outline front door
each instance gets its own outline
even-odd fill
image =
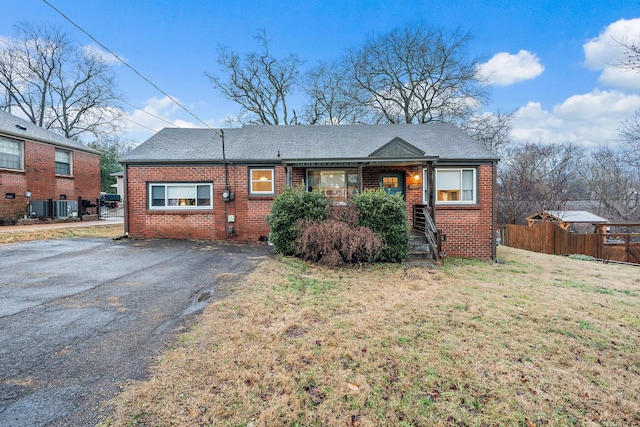
[[[393,195],[398,194],[404,195],[404,182],[402,173],[385,173],[380,175],[380,186],[388,193]]]

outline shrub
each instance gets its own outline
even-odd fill
[[[367,227],[351,227],[347,222],[336,219],[329,219],[319,222],[299,222],[299,236],[296,247],[298,254],[304,259],[331,266],[337,266],[347,263],[372,262],[377,259],[383,247],[382,240]]]
[[[329,204],[329,202],[320,192],[307,192],[303,186],[296,188],[287,187],[275,198],[271,208],[271,213],[267,218],[267,222],[270,228],[270,240],[274,245],[276,251],[285,255],[295,255],[295,241],[297,237],[297,225],[299,221],[304,220],[317,221],[325,218]]]
[[[385,246],[380,255],[379,261],[396,262],[407,256],[410,234],[405,202],[401,195],[391,195],[381,190],[366,190],[354,197],[353,202],[359,209],[359,224],[370,229],[375,233],[380,236]]]
[[[330,219],[347,223],[351,228],[355,228],[359,227],[359,211],[358,207],[353,204],[346,205],[331,205],[327,212],[327,219]]]

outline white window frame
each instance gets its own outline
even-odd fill
[[[0,169],[13,170],[24,170],[24,142],[22,141],[4,137],[0,136],[0,144],[4,143],[15,144],[19,149],[19,164],[17,168],[6,166],[0,165]],[[1,152],[0,154],[15,155],[14,153],[9,153]]]
[[[435,205],[474,205],[478,203],[477,174],[477,168],[473,167],[468,167],[450,168],[435,168],[435,175],[434,189],[435,197]],[[460,172],[460,199],[463,197],[463,172],[468,171],[472,171],[472,185],[470,190],[472,191],[472,200],[449,200],[443,201],[438,200],[438,193],[439,189],[438,182],[438,172],[454,172],[456,171]]]
[[[73,151],[59,148],[55,148],[54,160],[55,164],[54,166],[56,175],[67,176],[73,176]],[[58,153],[63,153],[68,154],[68,158],[69,172],[67,173],[59,173],[57,169],[57,164],[59,163],[63,164],[67,164],[67,161],[63,162],[58,160]]]
[[[147,196],[148,200],[147,205],[149,210],[201,210],[205,209],[209,210],[213,210],[213,183],[209,182],[150,182],[147,186]],[[173,188],[177,191],[182,190],[187,190],[192,189],[195,196],[194,198],[196,205],[182,205],[178,204],[174,205],[170,205],[169,199],[169,188]],[[209,190],[209,203],[206,205],[198,205],[198,186],[206,186]],[[164,205],[153,205],[153,187],[163,188],[164,201]],[[191,199],[186,197],[183,199]]]
[[[275,195],[275,168],[249,168],[249,195]],[[254,182],[270,182],[271,186],[271,189],[267,191],[254,191],[253,186]],[[259,172],[267,171],[271,172],[271,180],[265,180],[253,179],[253,172]]]

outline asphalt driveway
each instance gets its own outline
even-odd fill
[[[181,328],[213,298],[220,294],[221,288],[239,279],[273,252],[267,245],[232,245],[204,242],[157,240],[66,239],[36,241],[0,246],[0,426],[94,426],[109,411],[103,404],[116,394],[127,380],[145,379],[149,365],[172,341]]]

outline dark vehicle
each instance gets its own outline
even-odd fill
[[[105,206],[111,208],[115,208],[117,207],[119,202],[121,202],[121,196],[117,194],[100,193],[100,204],[101,206]]]

